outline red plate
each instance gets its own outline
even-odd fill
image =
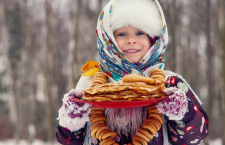
[[[146,100],[136,101],[127,101],[111,102],[104,102],[88,101],[81,100],[77,98],[75,98],[76,103],[77,102],[84,103],[87,103],[93,106],[93,107],[108,108],[128,108],[137,107],[148,106],[161,100],[163,100],[167,98],[168,96],[166,97],[158,98]]]

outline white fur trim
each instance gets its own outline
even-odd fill
[[[157,5],[154,1],[150,0],[116,0],[112,8],[111,25],[111,29],[113,32],[118,29],[123,27],[130,26],[140,29],[145,32],[151,37],[160,36],[161,33],[163,28],[162,19]]]
[[[81,76],[77,84],[76,89],[80,89],[83,90],[90,87],[92,83],[93,76]]]

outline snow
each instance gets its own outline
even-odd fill
[[[220,139],[215,139],[217,140],[210,141],[210,145],[222,145],[222,140]]]
[[[222,139],[220,138],[213,140],[210,141],[210,145],[224,145],[222,143]],[[203,141],[200,145],[204,145]]]
[[[55,141],[55,142],[52,143],[54,144],[50,143],[44,142],[40,140],[36,140],[31,143],[27,142],[29,141],[21,140],[17,143],[15,139],[11,139],[13,140],[0,141],[0,145],[59,145],[59,143]]]

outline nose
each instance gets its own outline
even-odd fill
[[[129,39],[128,37],[127,44],[136,44],[137,42],[137,40],[131,37]]]

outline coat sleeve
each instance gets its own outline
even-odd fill
[[[69,130],[59,125],[58,126],[56,129],[56,137],[58,141],[61,145],[82,145],[84,141],[85,135],[85,128],[81,128],[80,130],[73,132],[72,132]]]
[[[175,76],[169,78],[166,83],[166,87],[176,87],[183,90],[186,94],[188,101],[188,109],[183,119],[179,120],[171,120],[167,119],[167,123],[168,135],[169,139],[172,144],[173,145],[185,145],[189,144],[196,145],[203,141],[203,140],[208,134],[208,124],[209,122],[208,117],[206,113],[200,104],[198,100],[200,100],[198,98],[187,83],[180,77]]]

